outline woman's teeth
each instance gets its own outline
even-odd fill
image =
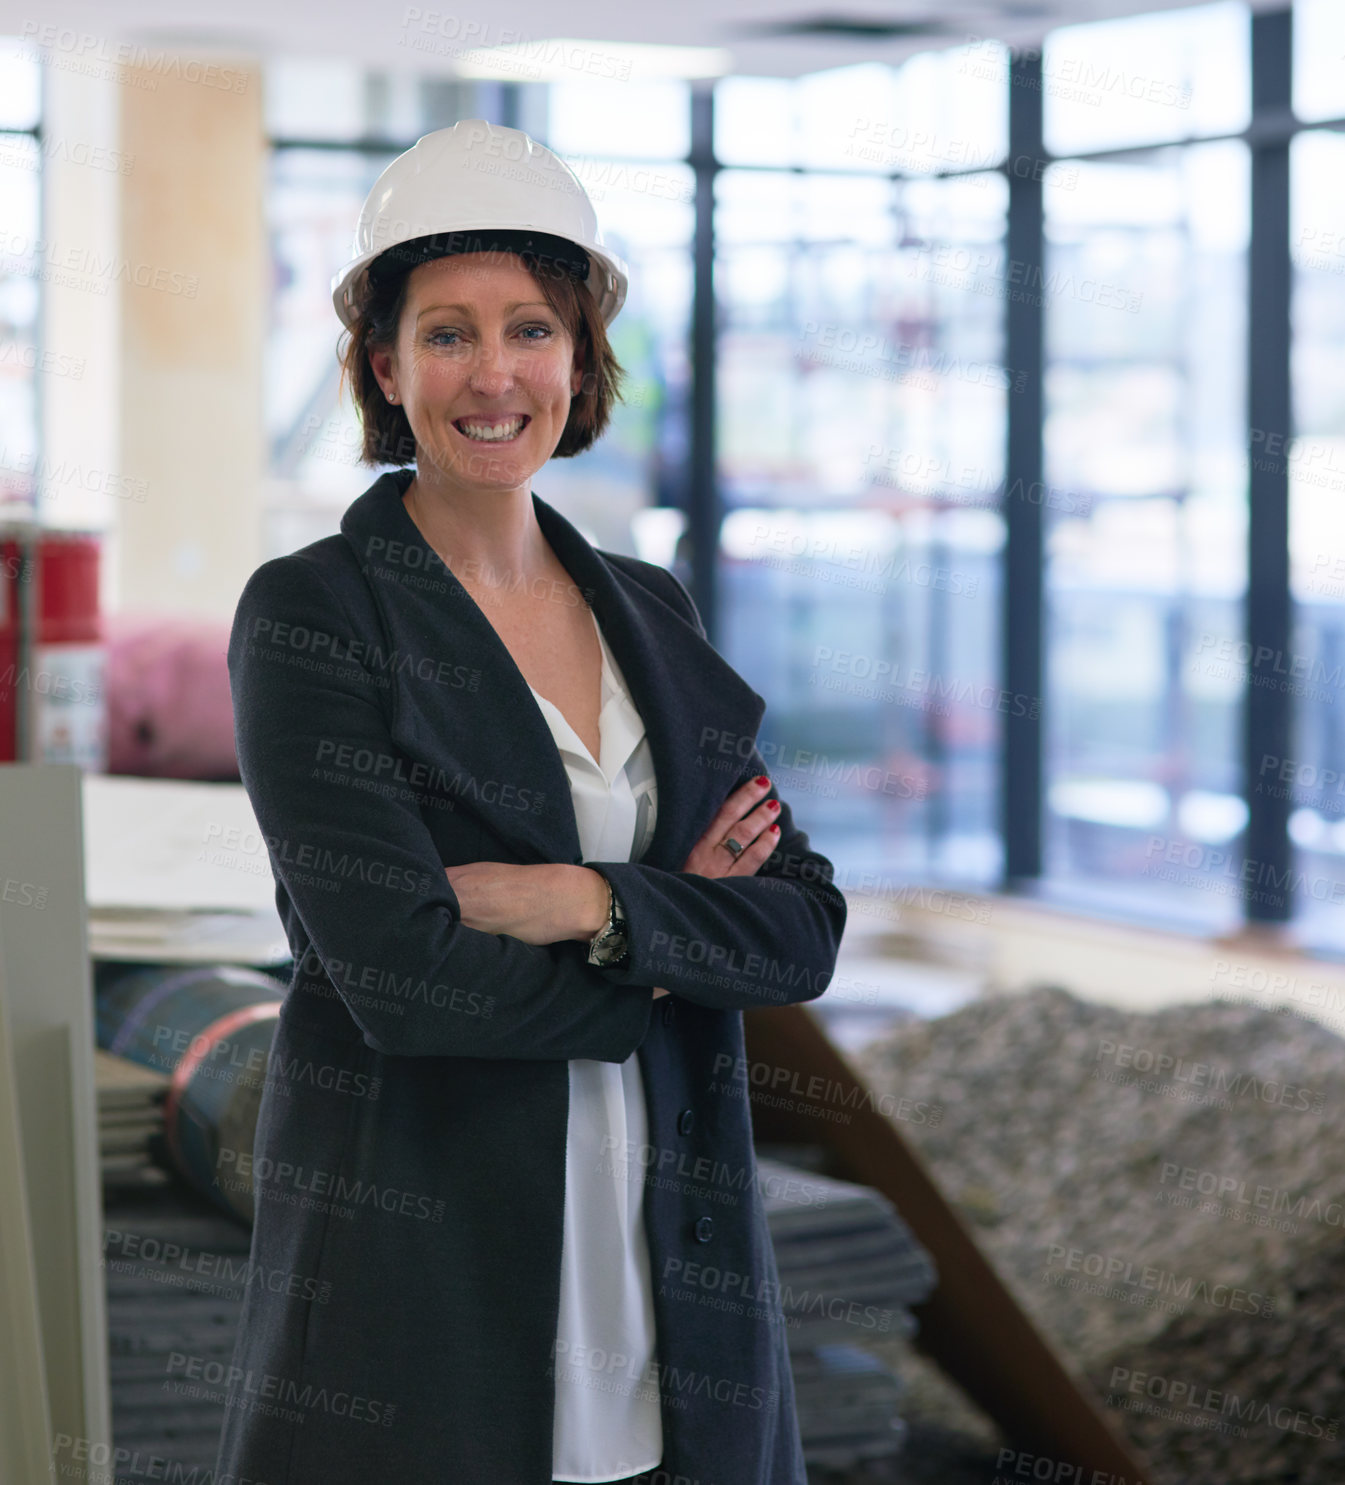
[[[518,435],[527,421],[524,415],[509,420],[487,424],[469,424],[462,421],[455,422],[455,427],[466,436],[478,441],[506,441]]]

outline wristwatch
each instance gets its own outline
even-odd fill
[[[617,967],[628,958],[628,942],[625,915],[609,880],[608,882],[609,906],[607,924],[589,941],[588,964],[597,967]]]

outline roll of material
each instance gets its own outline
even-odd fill
[[[259,1103],[267,1075],[269,1055],[285,990],[268,974],[236,966],[185,966],[103,964],[96,971],[97,1044],[104,1050],[167,1074],[172,1081],[164,1106],[164,1153],[184,1179],[227,1212],[250,1225],[254,1215],[253,1193],[250,1172]]]

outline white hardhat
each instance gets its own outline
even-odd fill
[[[609,326],[625,301],[628,279],[626,264],[603,245],[594,209],[576,173],[554,153],[521,131],[472,118],[426,135],[387,166],[367,196],[356,227],[352,259],[332,281],[333,303],[344,326],[353,327],[363,305],[370,265],[389,249],[412,244],[401,258],[402,267],[440,256],[501,246],[560,257],[578,277],[585,277],[605,323]],[[424,237],[438,241],[420,245]]]

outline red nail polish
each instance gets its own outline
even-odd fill
[[[780,827],[778,823],[773,823],[768,827],[769,831],[778,834],[780,830]]]
[[[768,800],[765,802],[768,809],[777,810],[780,808],[780,802],[777,800]]]
[[[769,783],[768,777],[764,775],[755,777],[754,782],[760,785]]]

